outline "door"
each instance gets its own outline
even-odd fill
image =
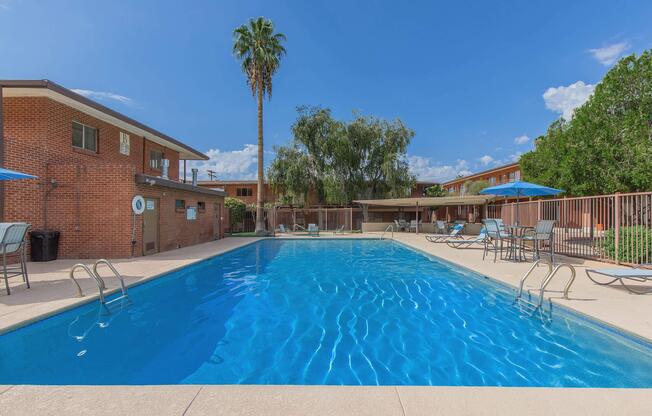
[[[214,240],[219,240],[221,237],[221,227],[222,219],[221,221],[222,211],[222,205],[218,203],[214,203],[214,211],[213,232],[213,236]]]
[[[145,198],[145,210],[143,213],[143,254],[148,255],[156,253],[159,251],[159,200],[154,198]]]

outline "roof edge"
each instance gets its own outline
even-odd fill
[[[519,166],[519,162],[512,163],[499,166],[489,169],[468,175],[460,177],[441,183],[442,186],[448,185],[452,183],[460,181],[460,180],[475,177],[481,175],[487,174],[495,171],[507,168],[514,166]]]
[[[45,88],[81,103],[122,121],[135,127],[148,132],[184,149],[199,158],[198,160],[209,160],[208,156],[176,139],[161,132],[117,111],[107,107],[95,101],[81,95],[50,80],[45,79],[43,80],[0,80],[0,88]]]

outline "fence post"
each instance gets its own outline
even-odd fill
[[[619,192],[614,194],[615,210],[614,226],[615,232],[615,259],[616,264],[620,264],[619,241],[620,243],[620,227],[621,217],[620,213],[621,209],[621,197]]]
[[[537,200],[537,221],[540,221],[542,219],[541,216],[541,199]]]
[[[350,231],[353,231],[353,208],[351,207],[349,208],[350,212]]]

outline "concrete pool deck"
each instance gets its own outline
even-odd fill
[[[0,415],[78,414],[233,415],[521,415],[576,415],[581,414],[604,415],[648,415],[652,406],[652,389],[570,389],[536,388],[372,386],[368,387],[329,386],[181,386],[18,386],[0,386]],[[0,291],[0,333],[97,298],[97,287],[90,277],[78,274],[85,296],[79,299],[68,276],[71,266],[78,262],[92,264],[91,260],[59,260],[54,262],[28,264],[32,288],[27,290],[18,277],[13,279],[11,297]],[[578,272],[569,300],[562,299],[558,291],[565,281],[565,274],[550,287],[553,301],[647,339],[652,339],[652,295],[632,295],[618,287],[601,287],[590,282],[584,274],[585,267],[614,267],[607,264],[571,258],[559,258],[573,263]],[[259,239],[239,237],[221,240],[141,258],[113,261],[117,268],[124,276],[127,284],[132,285],[149,280],[168,272],[254,242]],[[531,264],[488,260],[482,261],[482,249],[456,250],[441,244],[428,243],[422,235],[395,233],[394,238],[404,244],[461,265],[496,280],[515,286]],[[378,238],[379,234],[344,234],[336,238]],[[118,289],[117,279],[106,278],[109,289]],[[531,280],[530,288],[538,287],[541,276]]]

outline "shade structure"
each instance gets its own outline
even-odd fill
[[[37,177],[36,176],[20,172],[2,168],[0,168],[0,181],[12,180],[29,179],[36,179]]]
[[[520,197],[545,196],[552,196],[564,192],[563,190],[557,189],[519,180],[483,189],[480,193],[481,194],[517,197],[516,223],[518,224],[519,220],[519,202]]]

